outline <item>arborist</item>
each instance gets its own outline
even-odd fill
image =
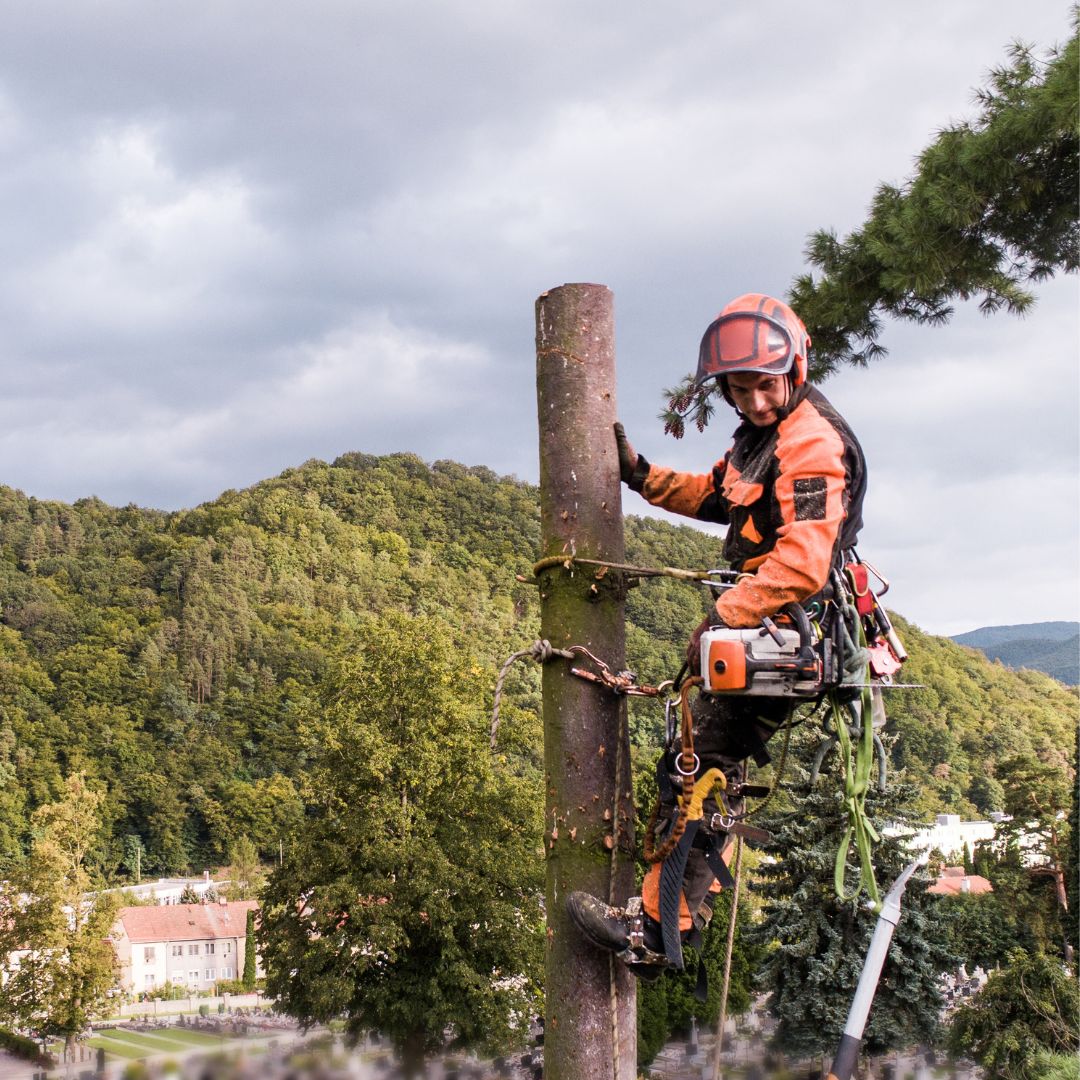
[[[689,517],[728,525],[722,556],[739,575],[691,636],[686,657],[691,675],[700,675],[702,634],[714,627],[757,628],[791,604],[824,602],[859,533],[866,478],[863,450],[845,420],[807,378],[810,339],[803,323],[787,304],[766,295],[748,293],[730,302],[708,327],[701,342],[696,377],[697,386],[716,388],[741,419],[730,448],[708,473],[690,474],[654,465],[633,449],[620,423],[615,428],[622,480],[650,503]],[[722,805],[710,794],[699,811],[695,829],[647,872],[642,894],[618,909],[582,891],[567,897],[567,912],[586,939],[597,947],[618,953],[636,975],[650,978],[682,965],[681,942],[699,946],[717,891],[732,880],[726,864],[731,854],[732,824],[742,812],[747,758],[763,767],[770,760],[764,744],[788,718],[797,701],[784,695],[699,693],[688,702],[693,729],[694,780],[717,768],[723,773]],[[687,789],[689,772],[671,744],[658,766],[660,828],[677,817],[678,791]],[[670,899],[674,888],[679,891],[677,909]]]

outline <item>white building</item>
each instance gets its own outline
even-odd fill
[[[127,894],[141,901],[162,905],[179,904],[185,890],[195,894],[201,901],[212,888],[217,895],[232,882],[226,881],[212,881],[207,870],[202,877],[182,878],[164,878],[102,891],[104,893],[120,893]]]
[[[128,907],[120,909],[111,936],[117,953],[122,987],[129,993],[140,994],[169,983],[185,986],[193,991],[211,991],[219,980],[236,979],[242,977],[246,947],[250,946],[246,938],[247,913],[258,908],[257,901],[221,902]]]
[[[955,857],[958,861],[963,858],[965,844],[973,855],[977,843],[992,840],[998,826],[1006,815],[994,813],[989,820],[963,821],[956,814],[937,814],[933,824],[914,829],[909,826],[891,825],[884,830],[889,836],[905,836],[914,851],[922,852],[936,849],[948,858]]]

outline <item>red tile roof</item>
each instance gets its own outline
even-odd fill
[[[245,937],[247,912],[258,909],[257,901],[247,900],[224,903],[188,904],[124,907],[119,910],[117,917],[131,943],[163,942]]]
[[[954,895],[969,894],[976,895],[993,892],[993,888],[989,880],[979,875],[966,875],[962,867],[945,867],[940,877],[927,889],[928,893],[939,895]]]

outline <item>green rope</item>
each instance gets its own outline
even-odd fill
[[[854,675],[862,685],[859,697],[842,707],[834,690],[829,697],[844,776],[844,806],[848,816],[848,823],[837,853],[834,878],[836,895],[842,901],[855,900],[864,890],[874,912],[881,911],[881,900],[872,861],[873,845],[881,839],[870,821],[865,810],[865,799],[870,786],[874,751],[871,695],[864,635],[861,622],[853,608],[847,606],[853,615],[858,637],[857,644],[849,638],[844,644],[856,647],[846,651],[849,662],[845,662],[845,681],[854,681]],[[859,861],[859,879],[853,891],[848,893],[845,887],[847,856],[854,839]],[[849,712],[853,721],[852,727],[858,732],[858,742],[853,746],[845,712]],[[850,662],[854,656],[859,658],[859,665]]]

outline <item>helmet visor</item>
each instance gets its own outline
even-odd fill
[[[721,316],[708,327],[701,342],[697,375],[698,384],[735,372],[750,371],[774,375],[784,374],[791,369],[794,361],[794,349],[790,332],[784,324],[761,313],[740,313]]]

